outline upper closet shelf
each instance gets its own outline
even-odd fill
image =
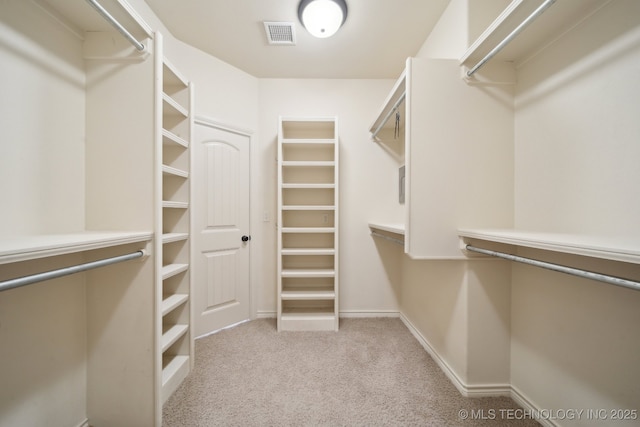
[[[83,233],[39,235],[9,238],[0,240],[0,264],[25,261],[46,257],[50,257],[121,245],[148,241],[152,239],[152,232],[81,232]]]
[[[581,0],[577,1],[531,0],[513,0],[507,7],[479,37],[470,47],[460,59],[460,63],[465,69],[470,70],[477,66],[481,61],[487,61],[489,56],[502,61],[514,62],[517,66],[531,57],[612,0]]]
[[[640,264],[640,239],[628,237],[610,237],[564,234],[554,233],[531,232],[505,229],[485,230],[459,229],[459,235],[466,244],[471,239],[481,240],[518,246],[597,258],[630,263]]]
[[[378,137],[378,135],[383,128],[392,128],[396,125],[388,120],[400,109],[400,106],[405,102],[406,92],[406,69],[405,69],[395,84],[383,105],[382,109],[377,116],[373,123],[370,127],[370,131],[374,140]],[[400,118],[404,122],[404,114],[403,113]],[[402,122],[399,126],[404,127]]]
[[[405,235],[405,228],[404,224],[386,224],[369,222],[369,227],[373,230],[379,230],[388,232],[401,235]]]
[[[405,224],[390,224],[374,223],[370,222],[368,225],[371,230],[371,235],[375,237],[390,241],[399,245],[404,246],[405,242]]]
[[[90,2],[99,5],[95,6],[86,1],[48,0],[41,0],[34,2],[67,27],[79,33],[90,32],[121,31],[105,17],[97,9],[102,8],[127,32],[139,42],[152,36],[152,29],[132,7],[126,0],[100,0]]]

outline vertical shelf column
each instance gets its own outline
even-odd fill
[[[278,284],[277,318],[278,330],[339,330],[339,270],[338,262],[339,188],[338,184],[339,154],[337,117],[279,118],[278,151],[278,254],[277,258]]]
[[[158,364],[161,368],[159,383],[160,406],[166,401],[186,377],[193,365],[193,349],[191,297],[192,293],[190,236],[191,196],[191,185],[190,181],[191,163],[190,144],[193,127],[193,87],[163,55],[160,48],[157,56],[159,121],[161,125],[157,144],[158,190],[157,259],[158,268],[156,286],[158,308],[157,312],[158,334]]]

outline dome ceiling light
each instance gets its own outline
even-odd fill
[[[345,21],[347,16],[347,6],[345,0],[302,0],[299,5],[298,14],[300,21],[310,34],[319,38],[327,38],[332,36],[338,31]]]

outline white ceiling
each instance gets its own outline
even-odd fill
[[[297,16],[298,0],[144,0],[175,37],[234,66],[260,78],[398,78],[404,67],[405,59],[416,54],[424,42],[450,0],[347,0],[348,14],[345,24],[333,37],[326,39],[317,39],[309,35],[299,21]],[[268,45],[264,29],[263,21],[294,22],[297,42],[295,46]]]

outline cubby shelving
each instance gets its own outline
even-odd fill
[[[339,229],[338,188],[339,155],[337,117],[292,118],[281,117],[279,123],[278,150],[278,306],[277,322],[279,330],[337,330],[339,325],[338,311],[339,281],[338,254]]]
[[[193,87],[162,54],[162,40],[158,35],[157,40],[156,71],[158,75],[158,132],[157,153],[158,201],[157,256],[157,291],[159,343],[158,348],[158,363],[161,373],[160,402],[164,403],[180,384],[193,367],[193,347],[191,305],[191,290],[190,209],[191,195],[190,172],[190,144],[193,122]]]

